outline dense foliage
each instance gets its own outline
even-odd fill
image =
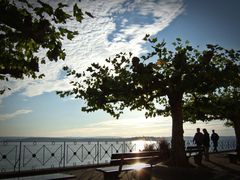
[[[65,53],[62,47],[62,41],[64,37],[71,40],[79,33],[76,31],[72,31],[64,25],[69,21],[75,20],[81,22],[84,15],[81,9],[80,9],[76,3],[73,7],[72,14],[67,13],[65,9],[68,4],[58,3],[55,7],[40,0],[36,1],[18,0],[0,0],[0,80],[8,80],[8,77],[19,78],[24,78],[24,76],[35,78],[42,78],[44,74],[38,75],[35,73],[39,71],[39,64],[45,64],[47,58],[49,61],[57,61],[60,59],[65,60]],[[46,58],[40,59],[36,54],[40,49],[45,53]],[[91,13],[85,12],[88,16],[92,17]],[[5,89],[1,89],[1,93],[3,93]]]
[[[238,87],[233,87],[233,86],[226,88],[222,88],[217,91],[210,93],[204,95],[202,94],[195,95],[188,99],[188,100],[184,106],[184,120],[186,121],[195,122],[198,120],[204,121],[219,120],[225,120],[225,124],[228,126],[233,126],[233,127],[235,131],[237,146],[236,150],[240,155],[240,87],[240,77],[238,77]],[[234,77],[232,77],[232,80],[234,80]],[[240,67],[239,70],[240,72]]]

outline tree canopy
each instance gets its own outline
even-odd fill
[[[45,64],[46,59],[53,61],[64,60],[66,55],[62,46],[62,41],[64,37],[71,40],[79,33],[77,31],[73,31],[63,25],[70,21],[75,20],[81,23],[83,19],[84,14],[77,4],[73,4],[73,13],[69,14],[64,8],[68,6],[67,4],[59,3],[55,7],[40,0],[34,2],[25,0],[0,0],[0,80],[8,80],[8,77],[19,78],[24,78],[24,76],[35,78],[43,78],[43,74],[38,75],[36,74],[39,70],[39,64]],[[45,58],[40,59],[37,55],[37,53],[41,49],[46,52]],[[89,12],[85,12],[86,15],[93,17]],[[4,89],[1,89],[1,93],[4,93]]]
[[[130,108],[130,110],[146,110],[146,117],[152,117],[160,115],[172,115],[172,148],[171,161],[173,165],[182,166],[187,165],[187,160],[185,154],[183,135],[183,109],[184,99],[195,93],[205,94],[209,92],[213,92],[216,88],[228,86],[230,81],[229,79],[232,68],[236,68],[233,62],[237,61],[236,57],[239,56],[239,52],[228,50],[216,45],[207,45],[206,49],[202,51],[192,47],[187,40],[184,44],[178,37],[173,44],[175,51],[167,50],[165,42],[158,42],[157,38],[151,38],[147,35],[144,39],[150,43],[153,51],[140,58],[136,57],[132,57],[132,53],[119,53],[113,58],[106,59],[106,65],[101,65],[97,63],[93,63],[84,73],[79,73],[66,67],[67,74],[75,76],[75,80],[71,82],[73,88],[71,91],[57,92],[61,97],[72,95],[76,98],[82,98],[86,100],[87,106],[82,108],[83,111],[90,112],[101,109],[118,118],[125,108]],[[163,108],[159,108],[159,105],[163,105]]]
[[[219,90],[216,92],[214,92],[206,94],[196,94],[190,98],[186,100],[186,102],[184,106],[184,119],[185,121],[189,121],[194,123],[198,120],[204,121],[219,120],[235,120],[239,119],[240,115],[240,91],[236,89],[238,88],[229,87],[229,88]],[[228,125],[232,125],[231,123],[227,122]]]
[[[198,120],[204,121],[219,120],[226,120],[225,124],[228,126],[233,126],[235,132],[237,145],[236,149],[239,154],[240,152],[240,88],[239,90],[240,84],[240,80],[238,80],[238,87],[235,87],[231,86],[227,88],[222,88],[217,91],[210,93],[204,95],[200,94],[192,96],[191,98],[187,100],[183,108],[184,108],[184,120],[186,121],[195,122]],[[236,78],[232,77],[232,81]],[[240,72],[240,67],[239,70]],[[240,78],[239,76],[238,79]]]
[[[233,126],[235,131],[236,137],[237,146],[236,150],[240,155],[240,56],[239,51],[231,50],[225,50],[225,54],[227,54],[231,57],[231,61],[226,66],[222,63],[223,68],[228,68],[228,71],[224,74],[224,78],[221,86],[213,91],[208,91],[210,92],[204,94],[202,93],[195,93],[185,99],[185,103],[183,108],[184,114],[184,121],[189,121],[194,123],[198,120],[204,121],[219,120],[226,120],[226,126]]]

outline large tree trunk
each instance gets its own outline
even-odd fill
[[[185,145],[183,137],[183,122],[182,103],[182,94],[173,94],[175,95],[168,96],[171,109],[172,123],[172,135],[171,154],[171,163],[175,166],[186,166],[188,165],[188,161],[186,157],[185,150]]]
[[[239,156],[240,154],[240,120],[238,119],[232,120],[233,122],[234,129],[235,131],[236,139],[236,143],[237,147],[236,145],[236,150]]]

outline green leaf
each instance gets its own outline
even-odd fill
[[[86,71],[92,72],[95,71],[91,68],[93,67],[88,67]]]
[[[205,45],[208,46],[206,47],[210,49],[214,48],[214,45],[210,44]]]
[[[54,21],[57,23],[66,23],[66,19],[70,18],[72,16],[70,15],[65,12],[60,8],[57,8],[54,13],[55,17]]]
[[[40,79],[46,76],[43,74],[39,75],[38,78],[40,78]]]
[[[69,30],[65,28],[59,27],[59,32],[60,30],[61,35],[63,35],[69,32]]]
[[[58,3],[58,7],[60,8],[67,7],[69,6],[66,4]]]
[[[68,66],[64,66],[63,69],[65,71],[69,70],[69,67]]]
[[[142,39],[145,41],[147,41],[150,36],[150,34],[146,34],[144,38]]]
[[[150,42],[155,43],[157,42],[157,38],[154,38],[150,40]]]
[[[73,34],[74,36],[79,34],[78,31],[73,31]]]
[[[80,8],[79,9],[76,3],[73,8],[73,15],[75,16],[77,21],[80,22],[81,22],[83,18],[83,14]]]
[[[193,50],[192,46],[186,46],[186,48],[188,51],[192,51]]]
[[[43,1],[38,0],[38,3],[41,4],[42,8],[43,6],[43,11],[46,12],[50,17],[53,13],[53,8],[49,5],[45,3],[41,2]]]
[[[67,34],[67,38],[70,40],[71,40],[75,37],[74,36],[72,32],[68,32]]]
[[[176,41],[181,42],[181,38],[176,38]]]

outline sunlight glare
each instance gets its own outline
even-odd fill
[[[143,150],[144,150],[144,149],[146,142],[143,140],[137,140],[132,142],[134,143],[132,144],[136,144],[136,151],[139,152]]]
[[[134,164],[134,167],[136,171],[138,171],[142,170],[143,167],[146,167],[146,165],[147,164],[138,162]]]

